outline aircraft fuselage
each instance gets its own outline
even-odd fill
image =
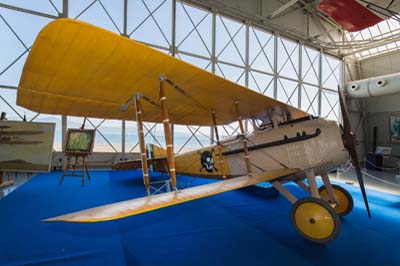
[[[320,118],[293,123],[289,123],[267,131],[259,131],[247,136],[249,154],[252,172],[254,173],[285,168],[297,168],[301,170],[313,169],[315,174],[318,175],[325,173],[345,163],[346,159],[346,151],[342,142],[340,128],[337,122],[327,120]],[[212,146],[179,155],[175,157],[176,172],[190,175],[201,176],[222,177],[222,175],[231,176],[238,176],[248,174],[246,165],[242,139],[239,138],[235,140],[227,143],[222,142],[221,150],[223,154],[219,154],[219,150],[218,146]]]

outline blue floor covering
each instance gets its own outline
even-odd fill
[[[82,189],[79,178],[66,178],[62,186],[57,185],[62,172],[54,172],[50,174],[40,174],[0,201],[0,265],[174,265],[360,265],[400,265],[400,196],[368,190],[368,194],[373,217],[369,220],[365,211],[358,187],[344,185],[354,197],[355,205],[353,212],[342,220],[341,234],[334,242],[324,245],[315,244],[301,238],[292,226],[290,220],[290,203],[281,196],[274,198],[258,193],[249,193],[249,191],[235,191],[115,221],[95,223],[44,223],[42,219],[100,205],[142,196],[144,192],[140,171],[92,171],[92,180]],[[203,184],[209,180],[180,177],[179,182],[180,187]],[[303,192],[292,184],[287,186],[296,196],[304,196]]]

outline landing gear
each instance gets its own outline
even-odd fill
[[[338,215],[340,216],[344,216],[348,214],[352,211],[354,204],[353,199],[350,193],[342,187],[334,184],[332,184],[333,193],[337,201],[337,203],[332,200],[325,186],[319,187],[319,191],[321,198],[333,206],[333,208]]]
[[[291,219],[292,223],[298,232],[305,238],[314,242],[321,243],[326,243],[332,241],[339,235],[341,224],[340,218],[339,217],[331,206],[326,201],[316,198],[308,197],[296,201],[293,205],[291,211]]]

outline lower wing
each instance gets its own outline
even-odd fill
[[[189,188],[176,192],[171,192],[124,201],[84,210],[77,212],[46,219],[43,221],[88,222],[93,222],[113,220],[135,215],[146,212],[182,203],[214,195],[252,185],[266,181],[270,181],[293,174],[299,171],[298,169],[280,169],[282,170],[271,171],[254,174],[253,176],[244,176],[233,178],[226,180]]]

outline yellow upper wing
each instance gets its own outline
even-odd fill
[[[167,88],[168,105],[171,122],[177,124],[212,125],[211,110],[215,110],[218,124],[227,124],[237,120],[233,102],[238,99],[242,117],[247,118],[261,116],[272,110],[287,112],[294,118],[305,117],[307,113],[255,92],[137,42],[86,23],[69,19],[59,19],[48,24],[39,34],[32,48],[24,67],[18,90],[17,104],[40,113],[71,115],[114,119],[135,120],[133,103],[125,113],[119,110],[132,95],[139,92],[158,103],[159,76],[164,75],[182,88],[187,95],[184,95],[172,87]],[[143,100],[144,121],[162,122],[159,108]]]
[[[89,222],[97,222],[118,219],[170,206],[198,199],[249,186],[266,181],[270,181],[296,173],[299,169],[280,169],[282,170],[277,170],[254,174],[252,177],[247,176],[243,176],[190,188],[184,189],[177,193],[173,192],[164,193],[152,196],[140,198],[119,202],[85,210],[56,217],[50,218],[43,221]]]

